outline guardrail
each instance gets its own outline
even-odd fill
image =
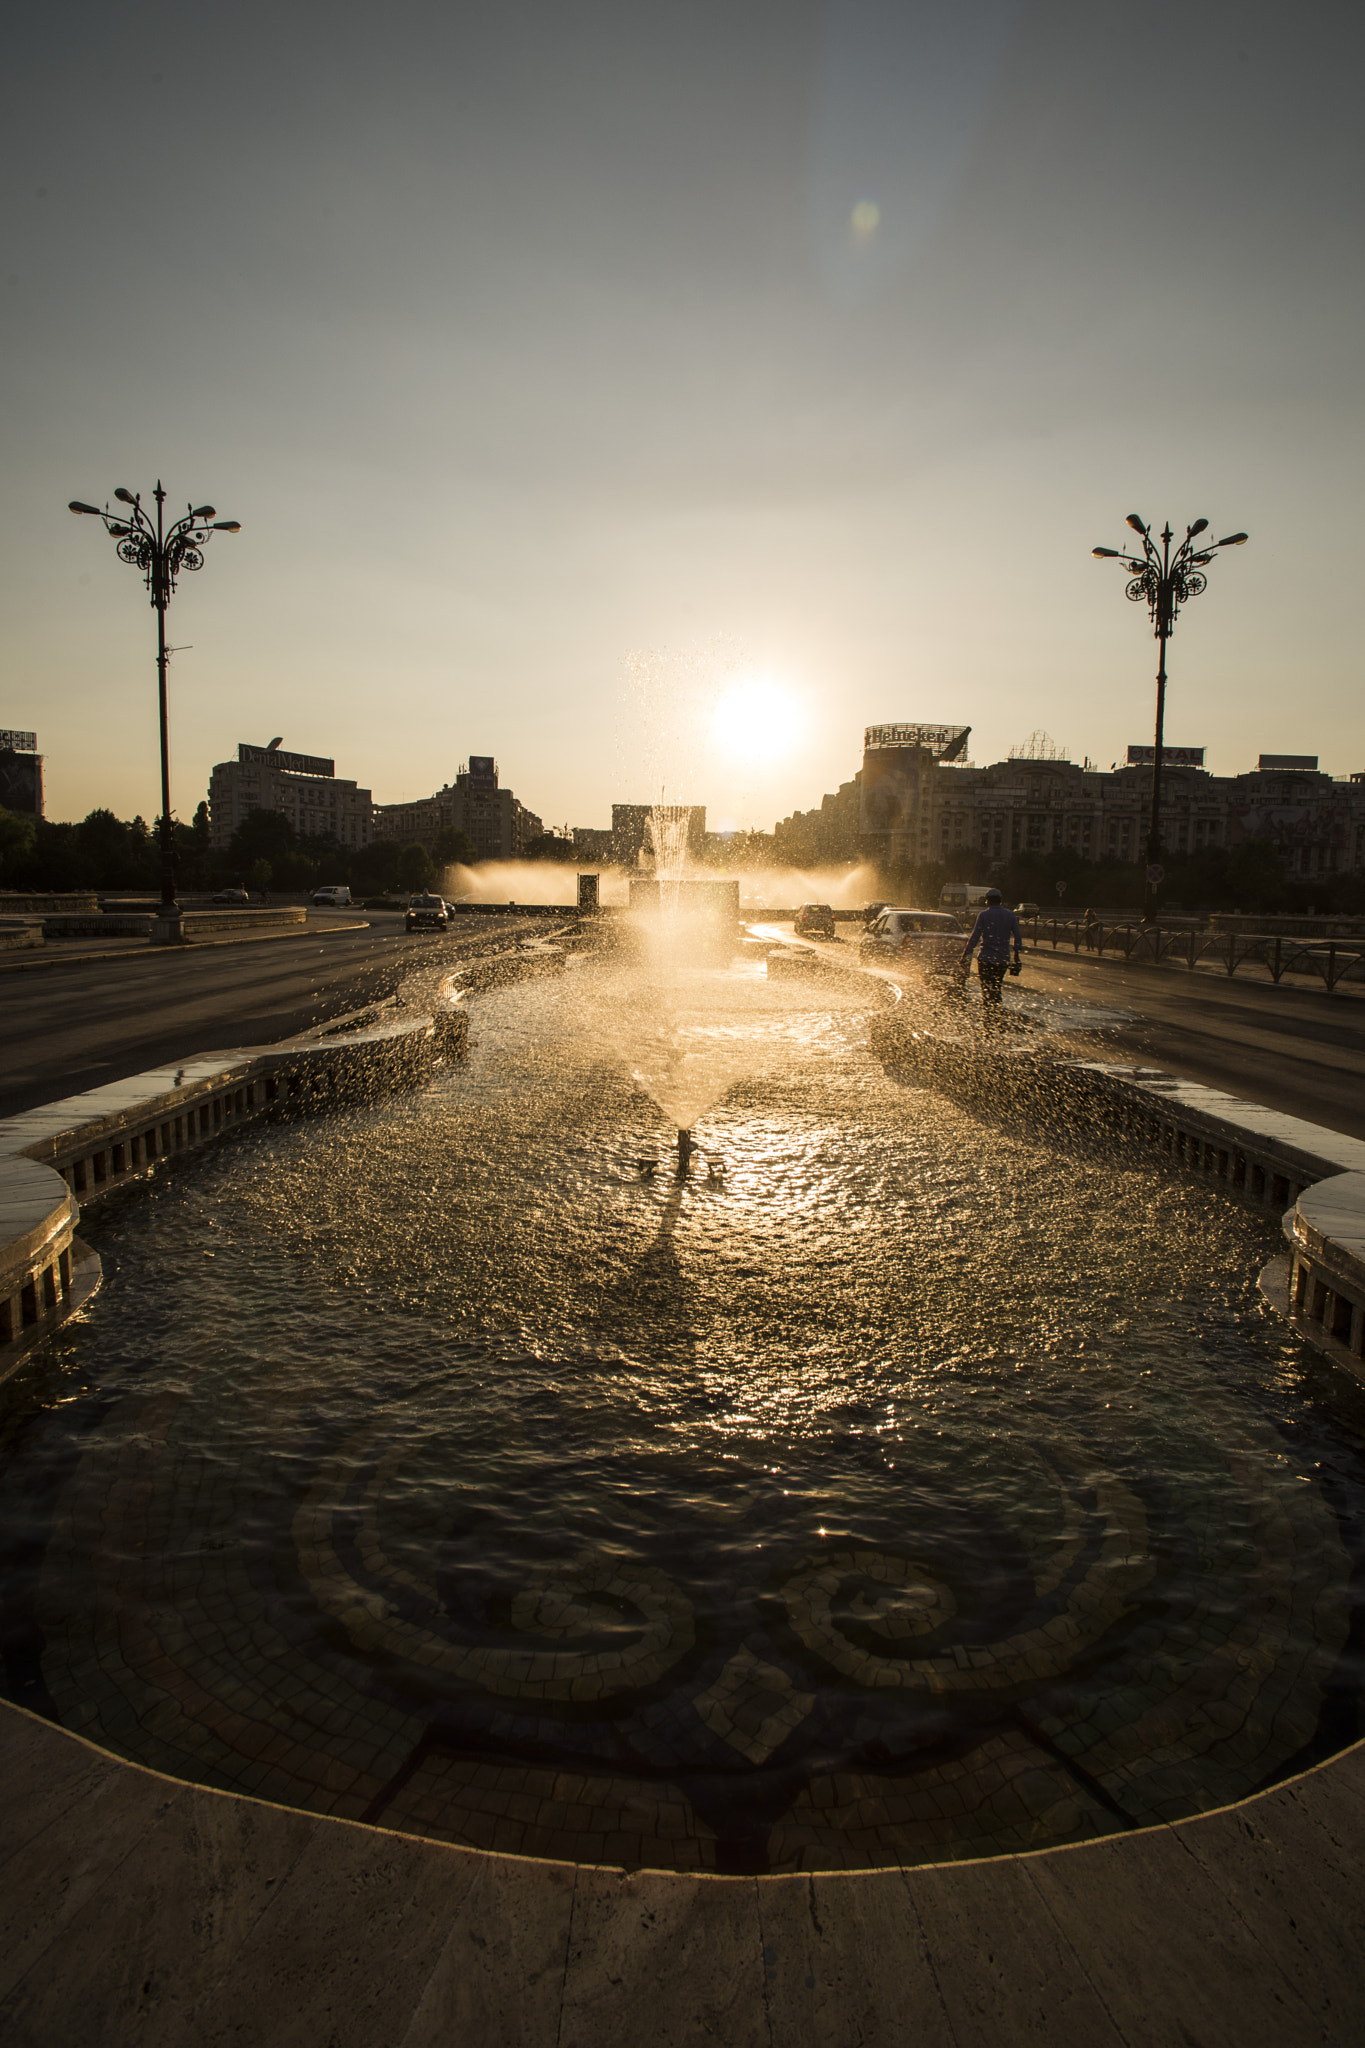
[[[1021,921],[1027,942],[1037,951],[1049,943],[1054,951],[1069,945],[1075,953],[1114,954],[1128,960],[1158,964],[1167,960],[1183,962],[1191,971],[1202,962],[1217,964],[1231,977],[1244,967],[1262,967],[1276,985],[1286,973],[1308,974],[1321,978],[1329,994],[1344,980],[1365,981],[1365,942],[1296,940],[1280,934],[1226,933],[1197,928],[1038,918]]]

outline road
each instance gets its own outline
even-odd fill
[[[1238,980],[1170,969],[1028,952],[1021,983],[1043,996],[1111,1008],[1132,1018],[1104,1035],[1120,1052],[1244,1098],[1365,1139],[1365,999],[1355,995]]]
[[[0,974],[0,1117],[203,1052],[242,1045],[270,1043],[391,992],[412,968],[448,958],[455,965],[467,940],[532,929],[526,918],[461,920],[450,936],[405,935],[400,918],[372,912],[368,929],[343,929],[337,920],[311,919],[304,935],[247,939],[227,945],[146,950],[94,962],[64,961]]]
[[[318,918],[301,937],[261,938],[223,946],[135,952],[95,963],[67,962],[0,975],[0,1116],[212,1049],[272,1042],[391,991],[414,965],[458,957],[465,941],[531,929],[528,919],[481,918],[473,931],[460,922],[449,937],[405,936],[397,919],[373,912],[369,929],[355,930]],[[1066,1014],[1076,1005],[1088,1020],[1079,1027],[1102,1055],[1141,1061],[1365,1139],[1365,998],[1044,952],[1029,952],[1021,982],[1010,985],[1008,999]],[[857,959],[856,939],[844,938],[828,949],[851,964]],[[758,928],[789,937],[791,926]]]

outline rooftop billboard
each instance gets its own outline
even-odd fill
[[[909,748],[927,750],[938,760],[951,761],[964,754],[972,727],[966,726],[920,723],[902,724],[869,725],[865,730],[865,751],[893,748]]]
[[[335,759],[285,752],[276,747],[267,747],[238,743],[238,763],[256,766],[270,766],[287,773],[332,778],[335,774]]]
[[[1200,768],[1204,767],[1205,747],[1167,746],[1163,745],[1162,752],[1162,766],[1186,766]],[[1155,758],[1155,744],[1141,745],[1130,744],[1127,749],[1127,765],[1152,765]]]

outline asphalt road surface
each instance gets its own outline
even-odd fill
[[[468,941],[536,929],[527,918],[481,917],[459,922],[450,935],[405,934],[400,918],[374,919],[367,929],[347,930],[319,921],[300,936],[268,937],[209,947],[141,951],[92,962],[63,961],[0,972],[0,1117],[213,1049],[270,1043],[392,992],[412,968],[448,958],[453,968]]]
[[[1126,1012],[1132,1020],[1103,1034],[1118,1052],[1272,1108],[1365,1139],[1365,998],[1164,967],[1144,967],[1027,951],[1021,984],[1040,993]]]

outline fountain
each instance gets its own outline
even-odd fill
[[[169,1775],[421,1835],[556,1858],[726,1872],[872,1867],[1071,1843],[1221,1806],[1328,1750],[1359,1677],[1345,1653],[1364,1493],[1354,1424],[1322,1396],[1321,1366],[1254,1306],[1272,1227],[1208,1187],[1081,1137],[1047,1143],[894,1077],[867,1045],[876,985],[857,973],[768,979],[761,952],[687,917],[687,879],[664,817],[658,910],[597,924],[560,978],[490,985],[474,998],[471,1056],[396,1099],[246,1131],[168,1180],[110,1197],[88,1231],[112,1272],[104,1290],[4,1400],[0,1539],[12,1699]]]

